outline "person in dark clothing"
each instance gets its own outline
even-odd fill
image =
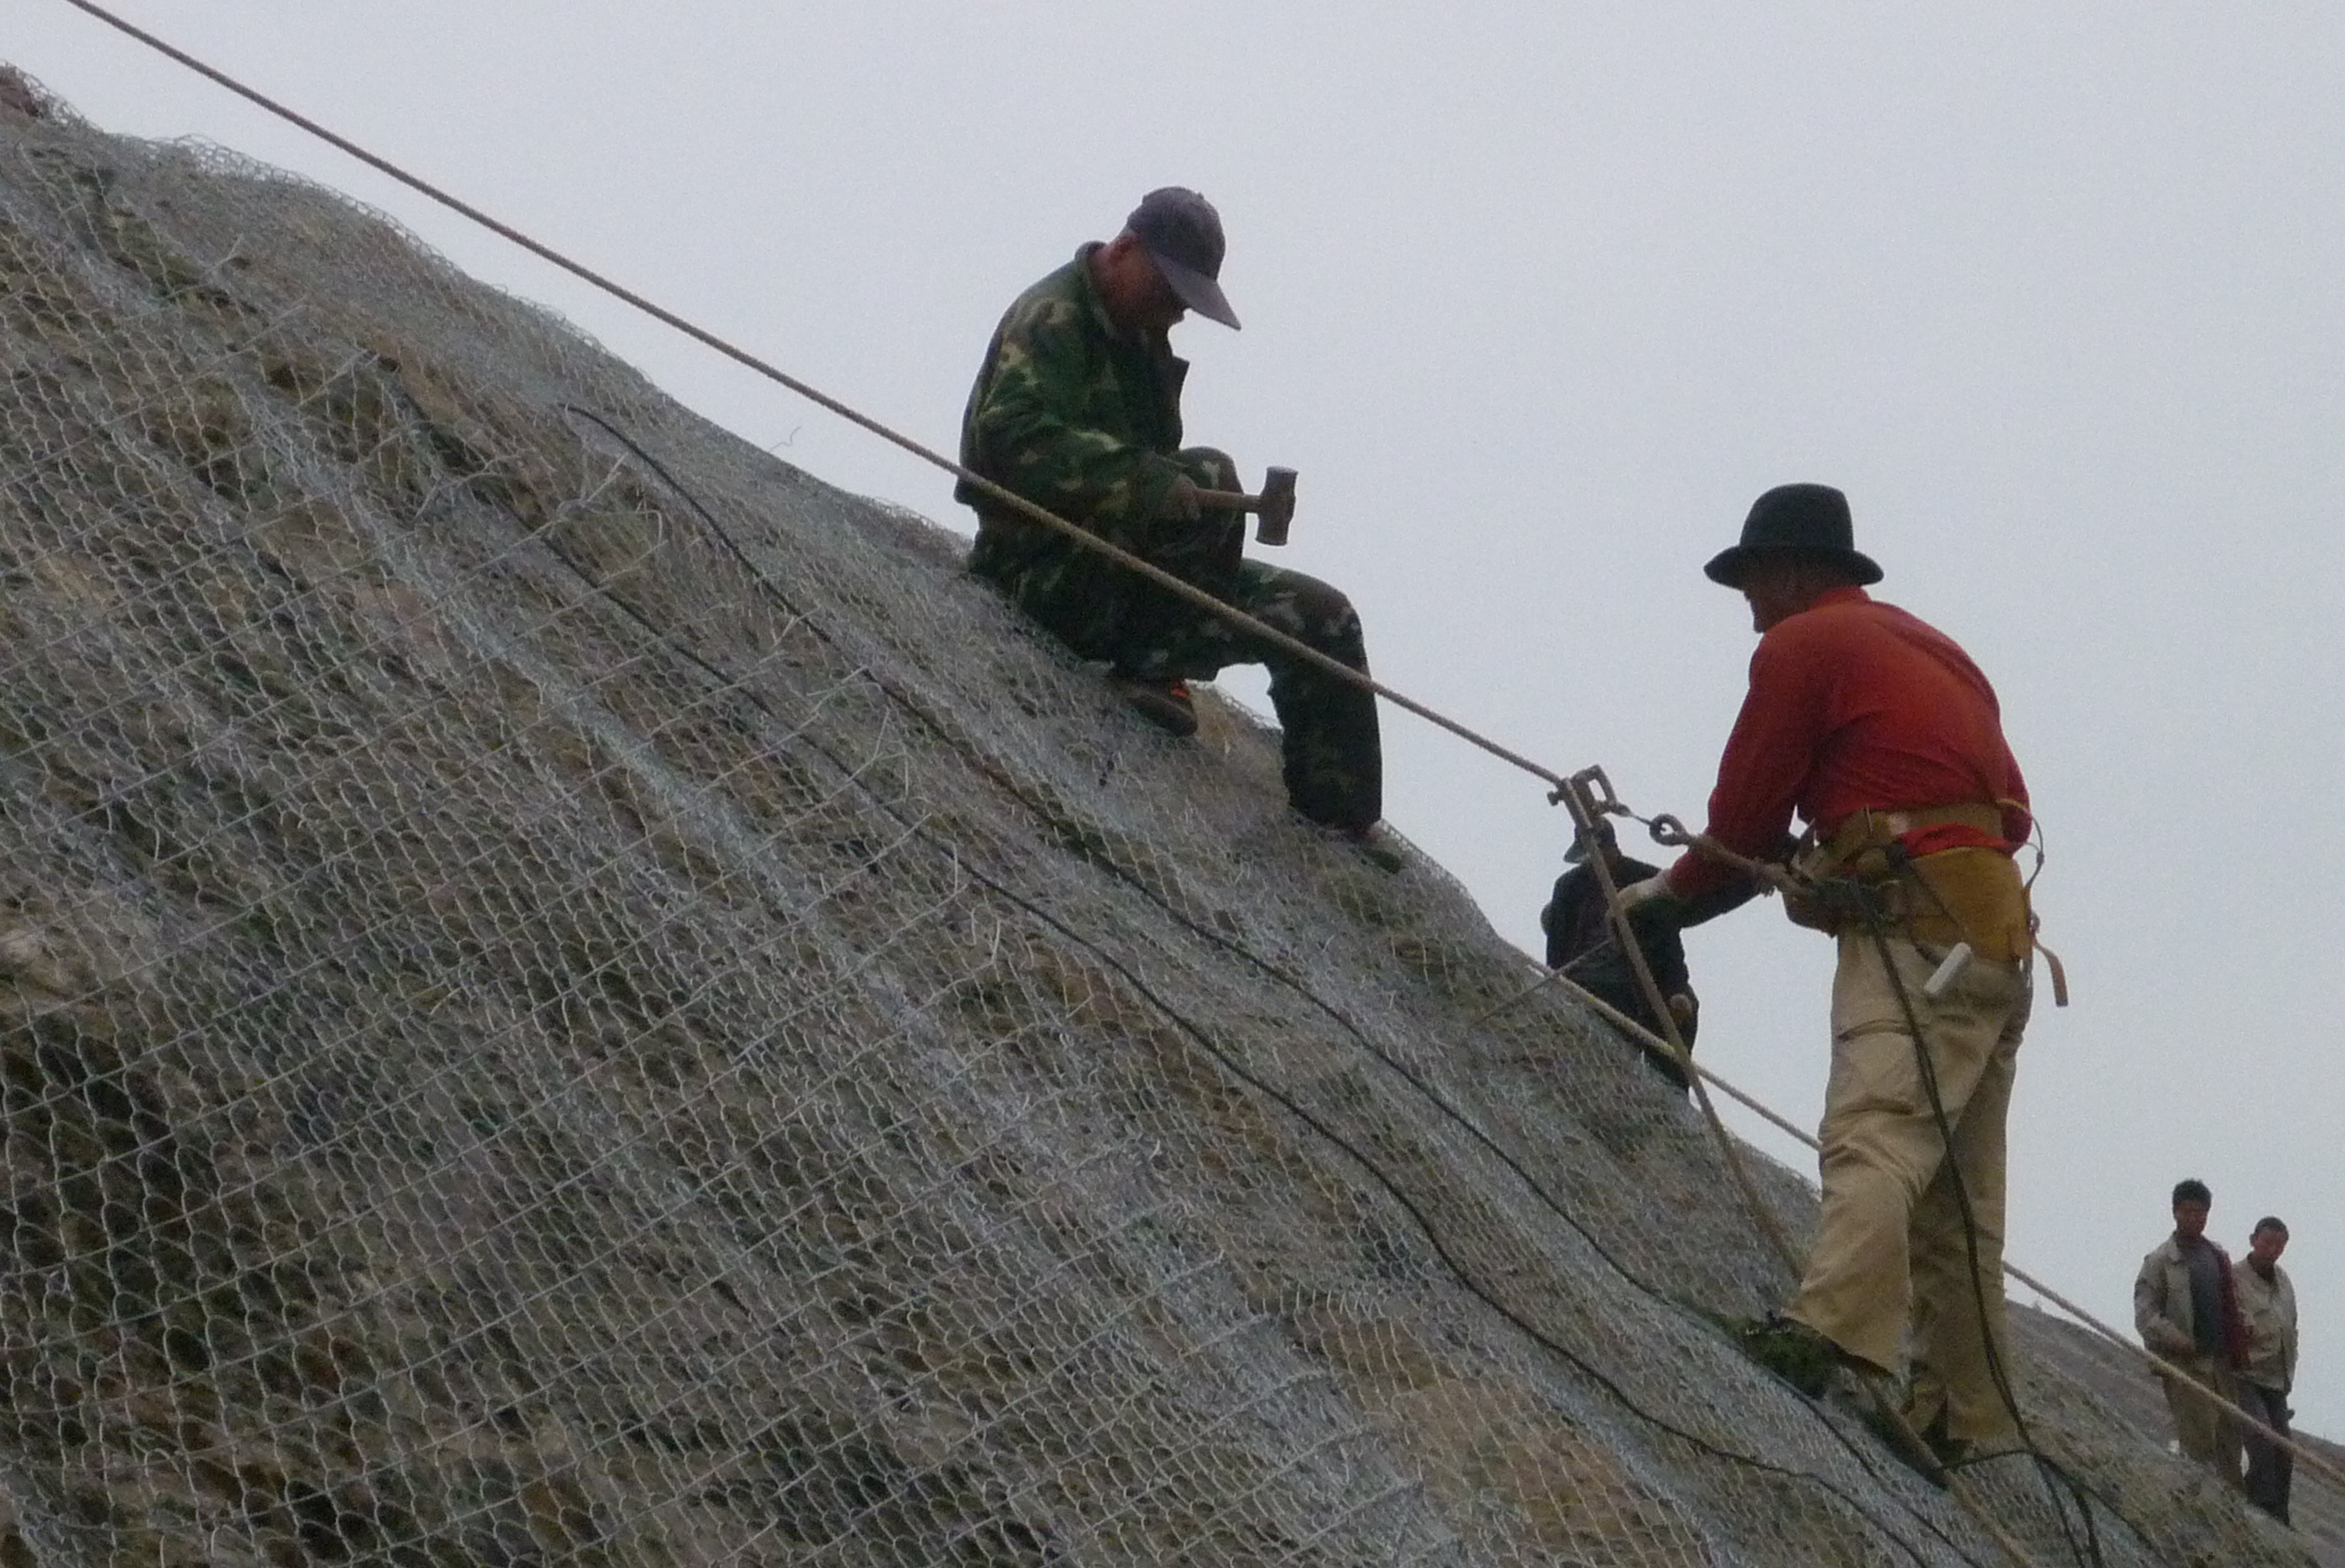
[[[1582,839],[1566,851],[1567,868],[1558,878],[1539,920],[1546,939],[1546,963],[1655,1035],[1667,1038],[1613,932],[1600,884],[1587,862],[1587,843]],[[1652,976],[1668,1005],[1690,1053],[1698,1024],[1698,1000],[1692,988],[1680,931],[1746,900],[1753,892],[1735,888],[1726,895],[1705,898],[1699,910],[1684,921],[1640,921],[1632,911],[1630,919]],[[1659,869],[1620,852],[1611,822],[1599,820],[1594,834],[1617,888],[1658,874]],[[1648,1064],[1680,1089],[1692,1086],[1680,1064],[1639,1040]]]

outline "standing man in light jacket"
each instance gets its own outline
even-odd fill
[[[2245,1364],[2238,1377],[2239,1403],[2249,1414],[2278,1434],[2288,1436],[2289,1402],[2297,1355],[2297,1312],[2292,1283],[2278,1261],[2290,1237],[2285,1223],[2268,1215],[2255,1224],[2243,1266],[2234,1271],[2235,1289],[2247,1342]],[[2251,1427],[2243,1432],[2247,1459],[2245,1487],[2250,1499],[2283,1523],[2288,1522],[2292,1459],[2290,1452]]]
[[[2233,1270],[2226,1252],[2204,1235],[2211,1206],[2211,1192],[2203,1181],[2187,1178],[2172,1190],[2173,1234],[2145,1257],[2134,1284],[2136,1329],[2148,1349],[2188,1376],[2160,1375],[2182,1453],[2236,1487],[2241,1483],[2239,1424],[2225,1413],[2233,1406],[2233,1373],[2245,1360],[2245,1343]]]

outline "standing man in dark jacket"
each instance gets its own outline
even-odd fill
[[[1666,1035],[1615,935],[1584,839],[1576,841],[1565,855],[1569,866],[1558,878],[1539,920],[1546,939],[1545,961],[1550,968],[1564,970],[1571,980],[1655,1035]],[[1695,1041],[1699,1005],[1691,986],[1679,921],[1645,922],[1639,930],[1639,944],[1656,985],[1664,997],[1689,1053]],[[1657,874],[1658,868],[1620,852],[1612,823],[1599,820],[1594,836],[1617,888]],[[1640,1041],[1649,1065],[1681,1090],[1691,1086],[1685,1071],[1674,1059],[1660,1055]]]
[[[1198,491],[1242,488],[1230,458],[1208,448],[1183,448],[1179,399],[1188,366],[1169,349],[1168,330],[1191,310],[1235,329],[1239,323],[1216,281],[1226,245],[1216,212],[1195,191],[1169,187],[1148,193],[1113,241],[1091,243],[1010,305],[991,342],[964,415],[963,465],[1359,671],[1368,670],[1358,616],[1342,593],[1309,576],[1243,559],[1244,514],[1200,506]],[[1116,690],[1153,723],[1183,736],[1196,725],[1184,681],[1210,678],[1230,663],[1264,663],[1283,735],[1284,778],[1292,805],[1311,821],[1363,839],[1380,817],[1380,741],[1372,694],[1259,640],[963,482],[955,497],[976,510],[979,528],[968,564],[1084,658],[1107,661]]]

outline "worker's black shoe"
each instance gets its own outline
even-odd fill
[[[1145,679],[1112,673],[1107,680],[1112,690],[1153,724],[1182,739],[1193,735],[1197,728],[1197,720],[1189,689],[1183,681],[1167,678]]]
[[[2016,1432],[2007,1432],[2000,1435],[1977,1439],[1948,1436],[1945,1415],[1942,1410],[1931,1422],[1919,1428],[1919,1434],[1939,1464],[1951,1472],[1971,1465],[2028,1451],[2025,1436]]]
[[[1920,1430],[1919,1434],[1939,1464],[1950,1472],[1976,1459],[1991,1456],[1980,1453],[1980,1445],[1969,1439],[1948,1436],[1942,1419]]]
[[[1808,1326],[1776,1313],[1746,1322],[1736,1332],[1740,1347],[1752,1360],[1809,1399],[1820,1399],[1829,1388],[1834,1372],[1844,1364],[1844,1355],[1833,1342]]]
[[[1950,1472],[1986,1455],[1978,1453],[1972,1440],[1924,1433],[1925,1439],[1940,1465]]]
[[[1402,842],[1380,820],[1364,827],[1347,827],[1314,819],[1297,808],[1292,814],[1332,842],[1347,847],[1387,874],[1398,874],[1406,868],[1409,859]]]

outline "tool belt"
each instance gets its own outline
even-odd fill
[[[1980,959],[2022,962],[2034,951],[2028,894],[2012,855],[1986,847],[1955,847],[1915,858],[1905,854],[1899,840],[1921,828],[1958,823],[2000,838],[2003,831],[2001,807],[1982,802],[1894,811],[1860,810],[1843,821],[1828,838],[1796,854],[1793,871],[1819,886],[1816,894],[1785,895],[1786,912],[1797,923],[1834,934],[1876,920],[1891,934],[1938,948],[1966,942]]]

